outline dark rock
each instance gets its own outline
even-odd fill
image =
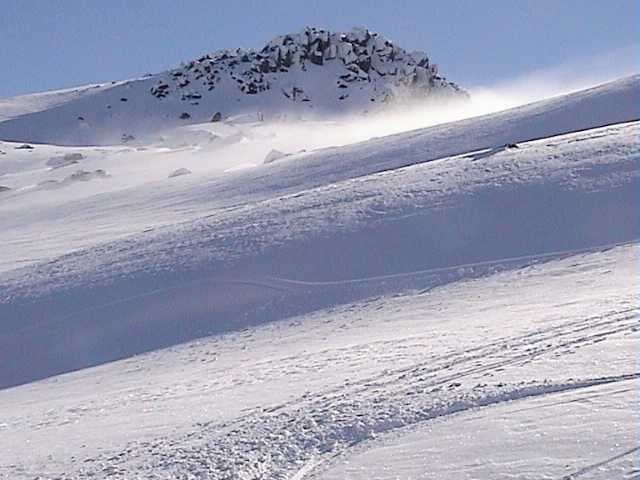
[[[211,121],[212,122],[219,122],[222,120],[222,116],[221,112],[217,112],[212,116]]]
[[[185,120],[183,119],[187,119],[191,118],[191,115],[189,113],[185,112],[183,112],[180,116],[179,118]]]
[[[71,165],[76,164],[85,157],[81,154],[82,153],[75,153],[68,153],[63,156],[59,156],[51,157],[48,161],[47,159],[46,165],[55,169],[65,167]]]
[[[30,150],[34,149],[34,147],[28,144],[21,144],[23,145],[16,146],[15,149],[18,150]]]
[[[81,181],[84,182],[91,180],[95,178],[106,178],[107,174],[104,170],[100,169],[93,171],[87,171],[81,169],[66,177],[62,182],[65,183]]]
[[[323,65],[324,62],[322,52],[313,52],[310,57],[311,64],[312,63],[318,65]]]
[[[123,133],[123,134],[121,137],[121,143],[125,144],[135,140],[135,136],[131,135],[132,134]]]
[[[360,69],[366,73],[368,73],[371,67],[371,57],[367,57],[360,59],[356,62]]]

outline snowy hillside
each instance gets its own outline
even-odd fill
[[[0,101],[0,139],[66,145],[102,145],[126,143],[176,126],[235,118],[241,115],[255,119],[262,119],[334,116],[339,113],[363,113],[378,110],[389,104],[467,99],[467,93],[439,75],[437,67],[424,52],[407,52],[383,36],[365,29],[339,33],[308,27],[301,32],[277,37],[259,51],[242,49],[224,50],[202,56],[177,69],[137,79]]]
[[[165,130],[162,135],[121,145],[59,145],[0,141],[0,227],[4,235],[0,257],[0,479],[173,478],[326,480],[444,478],[636,478],[638,474],[637,410],[639,321],[638,262],[640,167],[640,75],[582,91],[484,116],[373,138],[381,125],[372,117],[338,120],[311,118],[292,123],[240,119],[215,122],[193,115],[186,122],[205,121]],[[29,115],[12,118],[16,103],[4,103],[5,128],[33,125],[33,135],[45,134],[50,117],[79,102],[92,102],[122,85],[70,93],[54,108],[51,97],[31,98]],[[335,37],[318,35],[307,72],[330,65]],[[264,52],[252,54],[293,60],[300,37],[275,39]],[[183,103],[174,81],[162,99],[141,87],[143,101]],[[195,75],[196,62],[174,77]],[[246,96],[267,99],[271,89]],[[173,81],[171,71],[152,81]]]

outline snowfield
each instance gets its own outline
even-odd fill
[[[0,440],[4,478],[237,478],[506,478],[561,478],[603,462],[581,478],[634,478],[637,474],[637,351],[638,333],[637,244],[564,257],[472,280],[463,280],[430,291],[378,297],[190,343],[0,392],[3,415]]]
[[[640,76],[634,76],[587,90],[492,114],[373,139],[378,123],[309,120],[295,124],[233,121],[182,127],[148,144],[84,147],[0,142],[0,224],[3,234],[0,273],[0,478],[369,479],[512,478],[571,479],[640,478],[638,450],[638,215],[640,183]],[[0,118],[13,118],[22,101],[25,113],[67,102],[46,97],[0,102]],[[273,149],[287,154],[263,164]]]

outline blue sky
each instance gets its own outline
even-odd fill
[[[598,68],[620,67],[621,62],[638,70],[638,0],[402,0],[372,1],[360,0],[299,0],[295,1],[203,0],[1,0],[0,5],[0,64],[4,73],[0,82],[0,97],[136,76],[177,66],[180,62],[219,48],[260,47],[273,36],[300,30],[304,25],[314,25],[336,30],[364,26],[384,34],[406,50],[425,50],[448,77],[466,87],[484,85],[567,64],[587,66],[591,58],[599,58]]]

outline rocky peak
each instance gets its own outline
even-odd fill
[[[424,52],[409,53],[380,34],[361,28],[355,28],[347,32],[333,32],[313,27],[306,27],[299,33],[277,36],[258,51],[247,49],[222,50],[203,56],[167,73],[151,89],[151,94],[161,99],[175,92],[182,100],[196,104],[207,93],[231,84],[240,92],[249,95],[256,95],[275,90],[290,102],[323,102],[322,96],[308,79],[320,75],[323,70],[331,73],[331,81],[339,100],[348,100],[351,86],[368,86],[370,101],[387,101],[400,91],[416,96],[443,95],[465,97],[466,93],[453,83],[440,76],[437,67]]]
[[[4,138],[19,141],[34,141],[73,145],[132,143],[145,136],[204,122],[251,123],[274,120],[295,120],[320,117],[331,118],[346,114],[355,115],[375,113],[395,104],[402,106],[444,98],[448,100],[466,99],[466,93],[440,75],[436,66],[424,52],[409,53],[381,35],[366,29],[355,29],[345,32],[334,32],[309,26],[300,32],[276,37],[259,50],[245,49],[227,49],[204,55],[177,68],[153,75],[81,89],[74,95],[64,94],[64,100],[51,108],[2,123],[0,131]]]

